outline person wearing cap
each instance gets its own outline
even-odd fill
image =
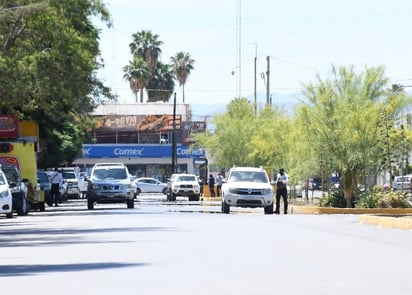
[[[288,210],[287,189],[287,184],[289,180],[288,176],[285,172],[283,168],[282,167],[277,175],[276,182],[277,189],[276,192],[276,205],[275,214],[280,214],[280,200],[282,196],[284,207],[284,214],[288,214]]]

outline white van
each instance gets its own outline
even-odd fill
[[[394,190],[398,190],[408,192],[410,191],[410,187],[412,176],[412,175],[405,175],[403,176],[399,176],[395,177],[392,185]]]

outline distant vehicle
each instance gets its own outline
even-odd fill
[[[310,190],[321,190],[322,188],[322,182],[320,177],[316,177],[312,178],[309,178],[308,185],[309,185],[308,188]]]
[[[81,193],[78,183],[79,185],[79,177],[74,168],[62,168],[61,170],[64,181],[66,184],[66,189],[65,194],[68,198],[72,198],[79,199],[81,195]]]
[[[167,187],[167,201],[176,201],[176,196],[183,196],[188,197],[189,201],[200,201],[200,187],[198,179],[196,175],[192,174],[172,174],[168,182]]]
[[[410,191],[410,187],[412,176],[412,175],[405,175],[403,176],[399,176],[395,177],[393,182],[392,185],[392,186],[394,190],[398,190],[408,192]]]
[[[28,199],[26,183],[28,182],[28,179],[22,178],[20,173],[16,166],[12,165],[2,165],[2,170],[7,179],[12,194],[13,200],[13,210],[17,212],[17,214],[21,216],[28,215],[30,208],[30,203]]]
[[[13,204],[13,200],[11,191],[5,175],[1,169],[1,164],[0,166],[0,214],[6,214],[7,219],[8,218],[12,218],[13,216],[13,210],[12,208]]]
[[[134,180],[134,182],[136,186],[136,195],[138,195],[141,193],[160,193],[167,194],[167,184],[162,182],[157,179],[153,178],[138,178]]]
[[[87,178],[88,182],[87,201],[89,210],[94,210],[94,203],[126,203],[128,208],[134,208],[134,198],[136,190],[134,184],[132,183],[128,169],[123,163],[96,163],[91,170],[90,178]]]
[[[264,169],[263,168],[245,167],[235,167],[230,169],[226,180],[224,180],[222,187],[222,213],[230,213],[230,207],[246,207],[255,208],[264,207],[264,214],[273,214],[274,204],[274,190]]]

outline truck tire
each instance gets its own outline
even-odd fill
[[[226,214],[229,214],[230,212],[230,205],[228,205],[223,199],[222,201],[222,212]]]
[[[28,201],[25,196],[22,196],[21,204],[19,206],[16,211],[17,211],[18,216],[24,216],[28,215],[29,211],[29,206]]]
[[[6,216],[6,218],[13,218],[13,213],[11,212],[12,213],[7,213]]]
[[[273,214],[274,208],[273,204],[265,207],[264,208],[264,214]]]
[[[94,208],[94,201],[90,199],[87,199],[88,210],[93,210]]]
[[[134,208],[134,199],[130,199],[132,200],[127,200],[127,208],[132,209]]]

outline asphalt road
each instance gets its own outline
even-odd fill
[[[0,220],[0,273],[1,291],[5,294],[91,294],[237,294],[363,294],[412,294],[412,260],[411,256],[412,232],[404,230],[385,229],[359,224],[357,215],[263,215],[263,209],[241,210],[233,209],[231,215],[222,214],[217,203],[188,202],[183,199],[170,204],[157,196],[141,197],[134,209],[127,209],[125,204],[97,205],[93,211],[88,211],[84,200],[66,202],[57,208],[48,206],[45,212],[33,212],[28,216]]]

